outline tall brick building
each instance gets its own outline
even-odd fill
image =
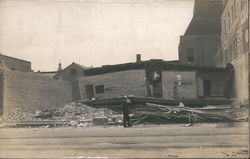
[[[179,59],[181,63],[186,64],[190,64],[204,66],[214,66],[215,63],[212,57],[217,51],[217,50],[220,45],[221,22],[220,17],[221,19],[221,14],[223,10],[223,5],[222,1],[214,0],[195,0],[195,4],[193,13],[193,17],[184,35],[180,37],[179,52]]]
[[[248,81],[249,71],[248,65],[249,63],[249,0],[229,0],[224,2],[224,9],[221,18],[221,50],[218,52],[217,57],[216,66],[225,66],[229,63],[233,64],[234,70],[234,84],[235,96],[239,99],[247,99],[249,95]]]
[[[205,65],[226,67],[231,65],[233,69],[232,76],[232,90],[231,97],[235,97],[240,100],[249,99],[249,90],[248,83],[249,69],[248,67],[249,61],[249,0],[195,0],[194,13],[193,18],[184,35],[180,37],[179,52],[179,58],[181,63],[186,63],[203,66]]]

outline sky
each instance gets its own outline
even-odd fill
[[[89,67],[98,67],[102,65],[134,62],[136,58],[136,54],[141,54],[143,60],[155,59],[174,60],[178,60],[178,47],[180,36],[184,34],[186,29],[192,18],[194,1],[192,0],[0,0],[0,53],[32,62],[32,69],[35,71],[52,71],[57,70],[59,61],[62,63],[62,67],[65,68],[73,62]]]

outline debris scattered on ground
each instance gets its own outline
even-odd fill
[[[248,114],[249,106],[248,101],[241,103],[235,102],[230,105],[221,105],[217,106],[207,105],[206,107],[192,108],[185,106],[168,106],[150,103],[143,104],[139,105],[134,105],[131,109],[131,121],[133,125],[148,124],[156,124],[179,123],[185,123],[190,124],[186,126],[191,126],[195,123],[206,122],[219,122],[242,121],[248,121]],[[19,108],[12,111],[0,117],[0,124],[7,123],[34,122],[39,122],[34,124],[39,125],[46,124],[48,125],[44,127],[50,127],[54,125],[60,126],[64,125],[74,127],[87,127],[92,126],[94,122],[96,125],[100,125],[104,124],[109,123],[109,125],[117,125],[122,124],[122,115],[107,108],[96,108],[88,106],[84,104],[78,103],[73,102],[58,108],[54,108],[43,110],[37,110],[34,112],[27,110]]]
[[[69,121],[69,122],[68,126],[79,127],[86,127],[92,125],[88,122],[84,123],[84,121],[91,121],[96,118],[103,117],[104,117],[108,118],[113,116],[113,111],[107,108],[95,108],[79,103],[77,103],[73,102],[75,103],[66,104],[65,106],[58,108],[47,109],[42,111],[38,110],[33,113],[30,111],[22,109],[16,109],[11,112],[7,113],[3,116],[1,117],[0,122],[1,123],[19,122],[40,121]]]
[[[248,121],[249,113],[249,105],[248,100],[246,100],[242,102],[237,102],[237,101],[233,103],[231,107],[233,110],[233,118],[238,121]]]

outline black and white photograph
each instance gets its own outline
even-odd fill
[[[249,158],[249,100],[250,36],[249,32],[250,0],[0,0],[0,158],[137,158]]]

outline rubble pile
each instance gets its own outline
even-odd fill
[[[131,120],[134,124],[156,124],[177,123],[190,123],[211,122],[222,122],[239,121],[237,117],[236,119],[236,115],[237,113],[238,117],[240,112],[244,112],[244,114],[249,114],[245,112],[247,112],[242,106],[238,108],[232,108],[234,107],[229,105],[225,106],[208,106],[201,108],[179,107],[167,106],[150,103],[146,103],[145,105],[137,106],[134,110],[134,115]]]
[[[249,113],[249,104],[247,100],[243,102],[235,102],[232,104],[233,114],[234,119],[238,121],[248,121]]]
[[[223,122],[248,121],[248,117],[249,107],[248,101],[241,103],[234,102],[234,103],[230,105],[221,105],[217,106],[207,105],[206,107],[192,108],[183,105],[175,106],[168,106],[150,103],[147,103],[139,105],[133,105],[130,111],[131,121],[133,125],[142,124],[156,124],[179,123],[190,123],[213,122]],[[5,114],[4,116],[0,117],[0,123],[23,122],[45,122],[54,124],[67,123],[67,125],[77,127],[86,127],[92,124],[103,124],[104,122],[116,124],[122,124],[122,115],[107,108],[94,108],[81,103],[77,103],[73,102],[58,108],[54,108],[43,110],[42,111],[38,110],[32,113],[32,111],[19,108]]]
[[[57,108],[51,111],[52,110],[46,110],[52,113],[51,116],[52,116],[51,119],[56,120],[79,120],[77,121],[84,120],[91,120],[96,117],[108,117],[112,116],[113,112],[112,110],[105,108],[95,108],[79,103],[70,103],[61,108]]]
[[[67,104],[63,107],[47,109],[42,111],[36,111],[33,113],[30,111],[19,108],[14,110],[11,112],[7,113],[3,116],[1,117],[0,121],[1,123],[6,122],[4,123],[12,122],[16,122],[37,121],[69,121],[73,123],[73,122],[77,122],[87,120],[91,120],[96,117],[108,117],[112,116],[113,112],[109,109],[105,108],[98,108],[100,109],[94,108],[80,103],[75,103],[75,102]]]
[[[17,108],[15,109],[10,112],[6,113],[2,116],[1,115],[0,121],[1,123],[6,122],[6,123],[9,122],[27,121],[38,121],[43,119],[35,118],[34,119],[34,114],[30,113],[30,111],[28,110],[23,109],[19,108]]]

